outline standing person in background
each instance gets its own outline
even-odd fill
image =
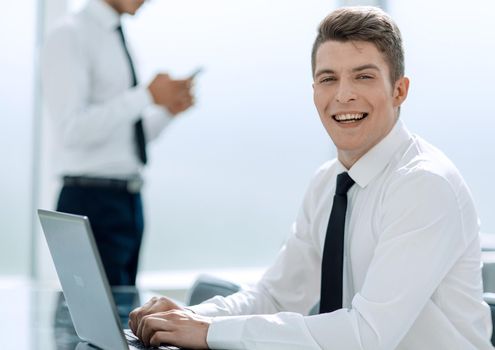
[[[57,211],[85,215],[89,217],[106,273],[111,285],[135,285],[140,249],[144,227],[142,201],[140,192],[142,185],[141,170],[147,162],[146,144],[159,136],[161,132],[175,116],[192,106],[191,79],[175,80],[164,74],[157,74],[148,86],[139,84],[122,28],[121,17],[125,14],[134,15],[145,0],[89,0],[87,6],[79,13],[66,17],[49,35],[43,48],[42,63],[42,86],[47,109],[54,122],[54,135],[61,143],[59,170],[63,178],[63,186],[59,195]]]

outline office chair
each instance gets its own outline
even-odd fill
[[[483,297],[484,297],[485,302],[490,306],[491,312],[492,322],[493,324],[491,341],[492,345],[495,345],[495,293],[484,293]]]
[[[203,274],[199,276],[190,289],[188,294],[186,300],[187,305],[193,305],[198,304],[217,295],[223,296],[227,296],[236,292],[242,288],[238,284],[206,274]]]
[[[217,295],[226,296],[233,294],[241,290],[241,286],[232,282],[209,275],[205,274],[201,274],[196,280],[193,285],[189,290],[186,300],[186,305],[195,305],[200,303]],[[319,311],[319,301],[309,310],[309,315],[316,315]]]

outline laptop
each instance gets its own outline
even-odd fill
[[[83,340],[95,346],[105,350],[124,350],[147,349],[128,329],[122,330],[118,312],[94,239],[88,217],[39,209],[38,214],[45,237],[62,287],[63,292],[77,335]],[[177,347],[167,346],[161,346],[157,349],[178,349]]]

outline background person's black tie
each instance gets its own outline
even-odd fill
[[[134,126],[134,133],[136,145],[137,154],[139,158],[143,165],[147,163],[146,145],[146,141],[144,131],[142,118],[139,118],[136,122]],[[132,60],[129,53],[126,43],[125,37],[121,26],[119,25],[117,28],[117,32],[119,33],[126,56],[127,57],[131,73],[132,85],[133,87],[137,85],[137,78]]]
[[[347,192],[352,187],[355,182],[346,172],[337,175],[337,184],[335,193],[324,245],[322,265],[320,305],[320,313],[328,313],[342,308],[343,282],[343,267],[344,239],[345,219],[347,207]]]

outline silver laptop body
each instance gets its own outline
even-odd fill
[[[105,350],[118,350],[139,349],[127,343],[124,333],[121,327],[117,310],[87,217],[39,209],[38,214],[45,237],[59,278],[77,335],[82,339]],[[160,349],[178,349],[174,347],[160,347]]]

